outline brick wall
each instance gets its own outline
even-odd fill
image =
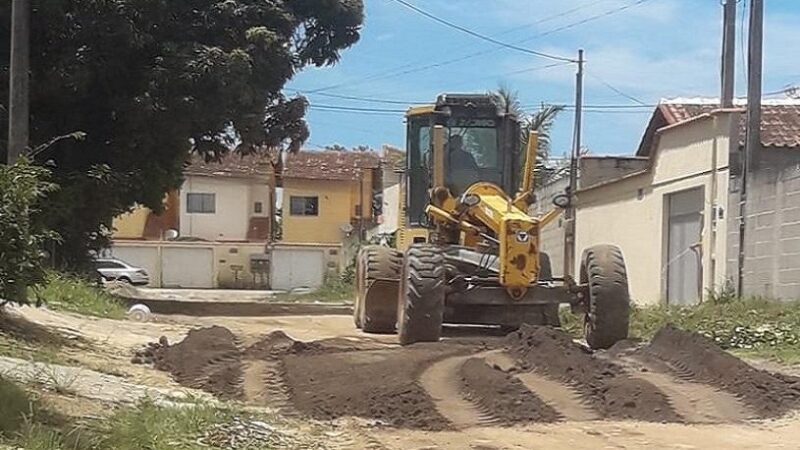
[[[745,234],[745,255],[743,287],[744,294],[786,299],[800,299],[800,150],[767,148],[762,150],[759,168],[753,172],[748,190],[747,216]],[[741,180],[737,175],[731,182],[732,190],[729,200],[728,257],[727,266],[729,277],[735,285],[737,281],[739,241],[739,205]]]

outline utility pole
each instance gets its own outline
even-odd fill
[[[9,124],[7,159],[9,164],[15,163],[20,156],[24,154],[29,144],[29,82],[30,40],[30,0],[12,0],[11,49],[10,74],[9,79]]]
[[[744,280],[744,270],[746,241],[745,236],[746,231],[748,188],[750,173],[758,168],[761,149],[761,107],[762,85],[763,51],[763,0],[751,0],[749,31],[748,73],[747,120],[745,148],[741,173],[739,246],[738,265],[738,295],[743,296]]]
[[[720,106],[723,108],[732,108],[735,92],[735,48],[737,5],[737,0],[725,0],[723,18],[723,38],[722,53],[721,76],[721,102]]]
[[[565,229],[564,256],[564,266],[563,271],[564,277],[574,277],[575,273],[576,249],[576,228],[575,193],[577,190],[578,164],[580,155],[582,135],[583,84],[584,70],[584,50],[580,49],[578,53],[576,81],[575,115],[574,134],[574,138],[570,161],[569,180],[569,185],[567,195],[569,199],[569,204],[565,211],[566,225]]]

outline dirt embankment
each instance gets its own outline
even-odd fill
[[[741,399],[761,417],[777,417],[800,407],[800,378],[786,376],[755,369],[740,359],[722,350],[710,340],[700,335],[680,330],[671,326],[667,326],[658,332],[651,342],[634,353],[651,361],[661,362],[670,370],[682,378],[704,383],[732,393]]]
[[[154,364],[157,369],[169,372],[177,382],[186,386],[204,390],[225,399],[241,399],[241,382],[243,373],[242,368],[241,353],[235,336],[227,328],[215,327],[191,330],[183,341],[177,344],[158,347],[154,352]]]
[[[565,332],[545,327],[525,326],[506,337],[487,341],[447,340],[437,343],[400,347],[368,339],[338,338],[307,342],[297,341],[281,331],[266,334],[246,349],[227,328],[215,327],[192,330],[181,343],[170,345],[165,341],[149,345],[145,353],[156,368],[171,373],[175,380],[186,386],[202,389],[226,399],[241,399],[258,405],[269,405],[322,420],[353,416],[371,419],[393,427],[432,430],[462,429],[477,426],[577,420],[615,419],[655,422],[726,423],[756,417],[776,417],[800,407],[800,380],[756,370],[698,335],[666,327],[647,345],[628,344],[597,354],[577,344]]]
[[[532,326],[524,326],[518,330],[507,337],[507,350],[516,357],[524,369],[538,372],[571,385],[579,392],[585,401],[604,417],[608,418],[663,422],[678,422],[683,420],[674,410],[665,394],[648,382],[630,377],[619,366],[595,357],[573,341],[569,335],[562,331],[546,327]]]

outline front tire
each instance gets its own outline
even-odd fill
[[[362,264],[363,276],[363,294],[360,298],[360,316],[358,321],[365,333],[391,333],[395,332],[397,316],[396,311],[397,283],[402,263],[402,255],[392,248],[381,246],[369,246],[364,248]]]
[[[400,284],[398,304],[398,322],[399,340],[401,345],[407,345],[419,342],[437,342],[441,336],[444,309],[445,293],[445,277],[444,256],[438,247],[428,244],[415,244],[410,247],[404,258]]]
[[[584,323],[585,337],[591,349],[605,349],[628,337],[629,326],[630,300],[625,262],[622,252],[618,247],[611,245],[599,245],[589,248],[584,252],[581,268],[581,284],[588,284],[589,295],[587,312]]]

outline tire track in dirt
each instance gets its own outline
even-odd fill
[[[484,413],[473,403],[462,397],[460,376],[459,375],[461,368],[466,361],[474,356],[459,356],[447,358],[432,364],[422,373],[419,380],[421,385],[433,402],[440,414],[458,428],[467,428],[484,425],[489,425],[496,421],[493,417]]]
[[[523,325],[519,330],[508,336],[506,350],[514,356],[524,370],[536,372],[569,385],[603,418],[626,419],[656,422],[681,422],[686,421],[675,410],[664,393],[651,383],[631,377],[619,366],[606,360],[598,358],[574,342],[570,336],[563,331],[545,327],[529,326]]]
[[[582,400],[578,391],[565,384],[534,372],[520,372],[516,362],[512,356],[502,351],[492,351],[483,356],[487,363],[506,373],[511,373],[517,379],[529,390],[554,409],[567,421],[584,421],[599,420],[601,416]]]
[[[779,417],[790,411],[800,407],[800,378],[771,373],[754,368],[743,361],[719,348],[714,342],[698,334],[684,331],[668,325],[659,331],[647,345],[634,351],[633,355],[648,362],[657,362],[669,372],[684,380],[703,383],[722,390],[734,396],[746,405],[759,418]]]
[[[706,384],[681,379],[671,374],[667,366],[656,362],[648,362],[641,357],[629,356],[623,356],[618,359],[633,378],[637,378],[651,383],[665,393],[678,414],[693,423],[737,423],[744,422],[755,417],[755,412],[751,410],[735,396]]]

